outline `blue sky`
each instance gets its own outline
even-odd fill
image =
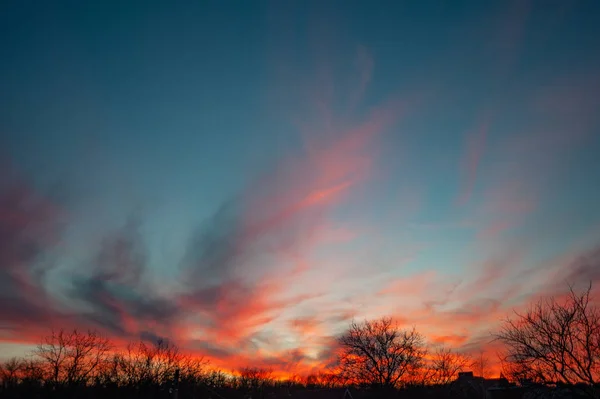
[[[2,247],[5,282],[31,289],[28,299],[7,291],[0,303],[9,309],[1,335],[8,346],[34,339],[48,324],[89,325],[126,341],[147,333],[174,336],[185,348],[215,357],[217,364],[240,365],[250,355],[284,368],[291,367],[282,349],[304,351],[301,368],[322,366],[329,339],[353,317],[376,317],[387,313],[420,327],[433,338],[474,352],[486,341],[478,332],[491,329],[498,318],[537,293],[556,292],[564,281],[599,277],[578,263],[584,255],[597,262],[600,231],[599,93],[600,6],[593,1],[548,1],[207,2],[107,2],[3,3],[0,17],[0,127],[5,186],[2,215],[20,214],[26,222],[14,224],[5,216],[2,234],[12,238]],[[31,273],[43,260],[19,254],[24,239],[51,254],[52,266],[41,280]],[[54,210],[40,219],[13,194],[18,186]],[[294,320],[302,320],[318,340],[296,335]],[[49,229],[60,244],[42,242],[35,227]],[[25,322],[15,309],[30,309],[33,322]],[[453,315],[466,315],[458,332],[451,321]]]

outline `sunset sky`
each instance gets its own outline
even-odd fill
[[[51,328],[95,328],[118,342],[166,336],[192,354],[204,355],[217,367],[265,366],[281,373],[306,373],[332,364],[335,338],[353,321],[393,315],[403,327],[416,327],[432,345],[444,344],[475,355],[483,351],[493,360],[498,347],[490,338],[499,321],[540,294],[560,294],[570,284],[600,281],[600,5],[598,1],[223,1],[68,1],[60,2],[2,1],[0,11],[0,357],[26,354]]]

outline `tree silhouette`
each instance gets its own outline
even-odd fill
[[[49,375],[49,380],[56,384],[85,384],[90,381],[108,360],[112,346],[108,339],[92,331],[81,333],[75,329],[70,332],[63,330],[57,332],[52,331],[51,335],[45,337],[35,351],[36,355],[42,360],[45,370]]]
[[[452,349],[444,347],[439,347],[432,355],[428,369],[425,375],[426,382],[436,385],[446,385],[452,382],[457,376],[458,372],[463,371],[472,365],[472,360],[470,356],[452,351]]]
[[[591,283],[587,289],[577,294],[571,286],[567,297],[561,300],[554,297],[539,300],[524,313],[515,313],[515,318],[506,320],[502,329],[495,336],[506,345],[507,349],[503,360],[506,366],[506,370],[513,378],[521,380],[532,380],[543,383],[585,384],[583,391],[592,397],[598,397],[597,385],[600,377],[600,310],[591,304]]]
[[[360,323],[352,322],[347,332],[338,339],[341,351],[339,357],[339,367],[342,378],[353,384],[364,385],[369,385],[381,388],[392,388],[407,383],[421,369],[426,352],[423,336],[414,329],[410,330],[400,330],[391,318],[382,318],[378,320]]]
[[[21,375],[22,370],[24,365],[20,359],[14,357],[9,359],[0,365],[0,379],[5,387],[10,387],[15,386],[19,382]]]

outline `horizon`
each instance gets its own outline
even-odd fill
[[[7,1],[0,6],[0,240],[0,352],[0,357],[23,356],[52,328],[94,329],[118,343],[163,337],[224,370],[263,366],[283,375],[305,374],[326,368],[334,360],[335,340],[353,321],[392,316],[402,327],[418,329],[432,347],[443,345],[473,356],[486,355],[495,374],[499,369],[491,336],[504,318],[542,296],[566,294],[569,283],[579,287],[600,282],[600,51],[599,2],[474,1],[366,2],[239,2],[165,3],[74,2],[37,4]]]

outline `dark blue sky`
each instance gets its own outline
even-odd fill
[[[600,2],[590,1],[228,1],[60,2],[4,1],[0,7],[0,141],[2,155],[31,187],[67,213],[58,263],[37,290],[58,296],[49,314],[80,314],[86,308],[98,320],[107,320],[105,305],[72,275],[110,287],[115,300],[137,317],[144,287],[181,308],[178,314],[193,330],[159,331],[189,342],[221,332],[246,356],[246,343],[262,334],[273,334],[265,352],[305,348],[307,365],[324,344],[306,341],[285,323],[311,314],[311,309],[371,317],[397,311],[384,296],[395,294],[430,333],[447,334],[449,313],[477,301],[517,298],[528,290],[545,289],[562,265],[600,242],[600,128]],[[122,233],[144,254],[139,280],[117,279],[98,272],[97,252]],[[461,345],[473,345],[478,331],[490,327],[491,315],[464,321],[472,324]],[[188,317],[203,306],[238,324],[220,329],[222,320],[205,308],[211,323]],[[431,314],[423,313],[423,302],[441,300],[448,305]],[[129,325],[111,332],[129,336],[140,333]],[[291,294],[310,299],[278,305]],[[320,321],[332,331],[339,327],[334,318]],[[152,317],[141,320],[138,328],[152,329]],[[517,284],[525,273],[532,273],[528,287]],[[15,331],[26,328],[15,316],[10,322]],[[74,285],[87,293],[70,299]]]

